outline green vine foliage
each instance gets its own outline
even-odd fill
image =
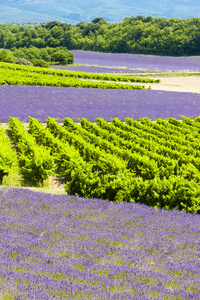
[[[53,173],[53,169],[55,169],[54,158],[50,155],[50,151],[43,146],[37,144],[35,138],[29,134],[27,130],[26,130],[21,122],[16,118],[10,117],[9,122],[10,127],[12,131],[13,139],[17,147],[19,155],[19,162],[21,169],[21,171],[25,178],[31,181],[35,181],[43,186],[44,180],[48,179],[49,175]]]
[[[12,149],[12,145],[8,137],[6,137],[2,128],[0,126],[0,184],[2,181],[4,176],[12,173],[12,169],[14,164],[16,161],[16,159],[14,151]]]
[[[143,203],[150,206],[168,209],[176,209],[196,213],[200,213],[200,173],[198,163],[198,150],[191,152],[192,143],[187,143],[186,131],[193,137],[194,147],[197,147],[198,134],[200,125],[199,119],[193,120],[183,119],[181,123],[170,120],[158,120],[154,122],[144,119],[138,121],[128,120],[126,124],[117,119],[107,122],[101,118],[97,119],[95,124],[83,119],[78,125],[70,119],[66,118],[63,125],[58,123],[55,119],[49,117],[46,126],[42,125],[36,118],[30,118],[29,125],[30,134],[25,130],[23,124],[15,118],[10,118],[10,126],[12,130],[14,141],[18,148],[22,172],[38,181],[46,179],[55,167],[65,179],[66,193],[88,198],[94,198],[107,199],[111,201],[122,201]],[[189,152],[188,161],[179,159],[185,152]],[[171,132],[168,145],[163,137],[167,136]],[[177,144],[175,156],[172,150]],[[145,136],[149,134],[149,141]]]
[[[27,85],[49,86],[76,87],[98,88],[121,89],[146,89],[146,87],[142,85],[138,84],[130,84],[133,83],[160,83],[160,79],[156,80],[147,78],[143,78],[131,76],[99,74],[83,72],[72,71],[62,70],[64,71],[38,67],[34,67],[22,65],[5,63],[0,62],[0,84]],[[151,89],[150,85],[148,89]]]

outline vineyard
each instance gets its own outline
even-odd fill
[[[42,68],[38,67],[24,66],[14,64],[6,63],[0,63],[0,85],[25,85],[48,86],[73,87],[95,88],[108,89],[146,89],[145,86],[139,85],[135,85],[126,83],[126,82],[149,83],[158,83],[161,81],[159,80],[150,79],[131,76],[99,74],[73,71],[50,69]],[[110,81],[112,82],[105,82]]]
[[[54,119],[49,117],[45,126],[36,119],[31,117],[29,121],[29,132],[24,128],[23,123],[16,118],[11,117],[9,123],[13,138],[13,142],[16,147],[21,174],[26,178],[31,178],[40,185],[56,170],[65,180],[66,194],[76,195],[87,198],[98,198],[113,201],[139,202],[150,206],[168,209],[176,209],[196,213],[200,212],[199,202],[200,198],[200,190],[199,186],[200,176],[200,149],[199,142],[200,118],[193,119],[183,117],[182,121],[172,118],[153,121],[147,118],[143,118],[138,121],[128,118],[123,122],[116,118],[108,122],[101,118],[97,118],[95,124],[84,118],[78,124],[69,118],[65,118],[62,126]],[[5,156],[4,149],[1,154],[2,166],[1,177],[8,175],[12,165],[13,155]],[[1,150],[8,146],[8,142],[5,138],[1,140]],[[9,153],[13,150],[10,144]]]

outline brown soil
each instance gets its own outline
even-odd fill
[[[65,191],[65,187],[62,178],[58,177],[49,176],[49,187],[41,187],[23,186],[16,186],[17,188],[28,189],[35,191],[43,192],[47,193],[51,193],[62,194],[66,193]],[[0,189],[6,188],[8,186],[2,185],[0,185]]]
[[[154,83],[146,84],[141,83],[143,84],[141,85],[147,86],[145,87],[151,86],[152,90],[159,90],[170,91],[185,92],[200,93],[200,76],[189,76],[185,77],[160,77],[158,78],[162,81],[159,83],[152,84]]]
[[[59,177],[50,176],[49,179],[50,186],[49,188],[50,190],[53,189],[60,192],[65,192],[65,190],[64,181],[62,177],[58,176]]]

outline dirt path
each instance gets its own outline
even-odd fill
[[[181,92],[185,92],[200,93],[200,76],[190,76],[186,77],[159,77],[159,78],[161,81],[161,83],[157,84],[149,83],[151,84],[141,84],[144,85],[147,87],[150,85],[153,91],[154,90],[174,91]]]

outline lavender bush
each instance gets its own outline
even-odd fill
[[[186,70],[189,71],[193,71],[200,70],[200,56],[182,57],[155,56],[151,55],[146,55],[115,53],[104,53],[85,51],[78,50],[74,50],[70,51],[75,55],[75,63],[81,64],[96,65],[101,66],[120,67],[124,67],[129,68],[153,70],[170,71],[182,71]]]
[[[157,209],[134,203],[115,203],[97,199],[84,199],[73,196],[45,194],[24,189],[6,187],[0,190],[0,212],[1,232],[0,254],[1,266],[0,271],[1,295],[11,294],[16,299],[105,299],[144,299],[179,299],[200,299],[200,263],[199,249],[200,215],[186,213],[178,211],[168,211]]]
[[[98,117],[102,117],[107,120],[117,117],[123,120],[128,117],[136,119],[144,117],[153,118],[165,118],[169,117],[180,118],[184,115],[185,116],[194,118],[200,115],[199,94],[148,90],[106,90],[98,89],[76,88],[48,87],[24,86],[0,86],[0,122],[8,122],[10,116],[20,118],[18,119],[28,121],[30,116],[45,122],[48,117],[58,118],[62,121],[65,117],[69,117],[75,120],[82,117],[86,118],[90,121],[94,121]]]

